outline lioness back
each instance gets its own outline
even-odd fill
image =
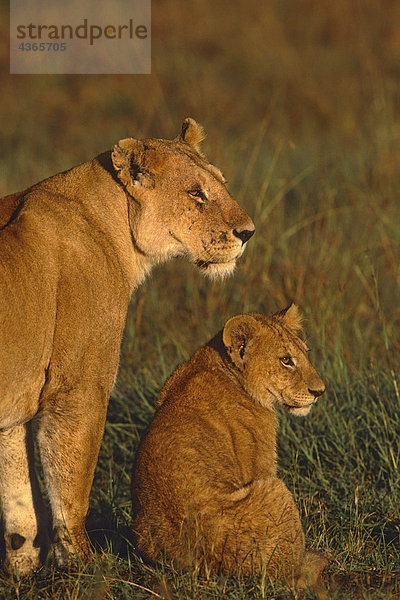
[[[139,550],[153,562],[165,555],[181,567],[195,566],[225,573],[240,571],[245,574],[264,567],[270,575],[300,579],[306,557],[305,542],[298,512],[290,492],[276,474],[276,406],[280,405],[294,414],[305,415],[324,391],[324,385],[308,358],[306,345],[298,336],[301,326],[297,307],[292,307],[269,318],[259,315],[243,315],[230,319],[219,334],[171,375],[160,394],[157,412],[137,451],[132,482],[134,530]]]

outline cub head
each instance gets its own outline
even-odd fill
[[[199,144],[205,137],[202,127],[188,117],[183,123],[181,133],[173,140],[154,139],[136,140],[131,138],[122,140],[114,146],[111,157],[115,171],[129,198],[131,232],[136,248],[155,263],[179,255],[186,255],[206,274],[212,276],[226,276],[233,271],[237,258],[241,256],[247,242],[254,232],[254,223],[227,191],[223,174],[200,153]]]
[[[302,330],[300,313],[296,305],[292,305],[287,309],[268,317],[256,314],[235,316],[226,323],[222,333],[222,341],[230,361],[244,389],[259,404],[271,408],[277,403],[293,414],[299,416],[306,416],[313,405],[325,390],[324,384],[310,362],[307,354],[308,348],[299,336]]]

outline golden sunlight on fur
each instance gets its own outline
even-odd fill
[[[298,335],[301,331],[301,319],[297,306],[293,306],[270,317],[257,314],[242,315],[231,318],[220,332],[168,378],[160,394],[157,412],[137,451],[132,486],[134,529],[138,550],[151,562],[166,556],[179,567],[193,567],[226,574],[241,573],[245,575],[264,568],[269,575],[285,579],[299,588],[311,587],[324,599],[321,572],[328,562],[323,556],[305,549],[304,535],[295,503],[284,482],[277,477],[276,456],[277,407],[281,407],[296,415],[306,415],[326,388],[307,356],[307,346]]]
[[[232,272],[254,230],[252,221],[226,190],[222,174],[199,153],[198,144],[204,136],[203,129],[192,119],[185,119],[180,134],[174,139],[122,139],[114,148],[81,165],[47,179],[22,192],[0,199],[0,375],[1,389],[0,412],[0,499],[3,515],[7,570],[23,576],[37,569],[46,553],[48,540],[47,517],[35,477],[32,436],[30,422],[34,417],[38,423],[38,443],[52,515],[52,531],[54,554],[59,565],[65,564],[72,553],[89,558],[91,550],[84,531],[90,490],[104,427],[109,396],[117,371],[121,338],[131,294],[156,263],[184,254],[208,276],[223,277]]]

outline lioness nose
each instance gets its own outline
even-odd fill
[[[255,230],[256,229],[251,230],[247,230],[247,229],[240,231],[233,229],[233,234],[242,241],[242,244],[246,243],[252,236],[254,234]]]
[[[325,391],[325,388],[320,389],[316,390],[313,390],[309,388],[308,391],[311,395],[313,395],[315,399],[316,399],[322,395]]]

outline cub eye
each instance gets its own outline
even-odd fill
[[[288,355],[286,355],[282,357],[281,356],[280,360],[283,366],[287,367],[290,366],[295,366],[293,361],[291,357]]]
[[[190,190],[187,192],[189,196],[195,200],[200,203],[202,203],[206,202],[207,198],[207,196],[202,190],[198,189],[192,189],[194,190]]]

